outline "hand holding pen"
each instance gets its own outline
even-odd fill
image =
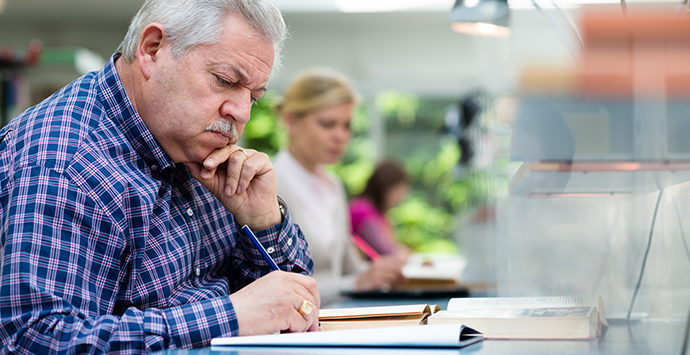
[[[241,335],[271,334],[277,332],[292,332],[315,331],[319,330],[318,317],[318,310],[320,306],[320,299],[315,280],[311,277],[295,273],[279,271],[280,272],[271,272],[267,275],[258,279],[242,289],[230,295],[236,315]],[[273,270],[279,270],[278,266],[248,226],[243,226],[242,231],[270,265]]]

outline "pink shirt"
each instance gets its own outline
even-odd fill
[[[361,197],[357,197],[350,202],[350,214],[351,218],[352,232],[358,235],[370,246],[381,255],[386,255],[395,254],[398,247],[391,227],[385,216],[379,212],[373,204],[368,199]]]

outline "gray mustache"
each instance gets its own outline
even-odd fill
[[[219,132],[226,135],[230,132],[232,141],[236,141],[239,137],[238,136],[236,125],[223,120],[218,120],[206,127],[207,131]]]

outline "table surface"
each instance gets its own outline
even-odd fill
[[[215,347],[197,350],[175,351],[168,351],[160,354],[192,354],[196,355],[209,354],[219,355],[224,354],[249,355],[272,354],[308,355],[325,354],[369,354],[382,355],[405,354],[414,355],[431,354],[435,355],[456,354],[579,354],[680,354],[683,338],[685,333],[684,324],[685,320],[662,320],[658,319],[628,320],[614,320],[609,320],[610,326],[603,336],[597,339],[589,340],[488,340],[460,349],[387,349],[353,348],[304,348],[266,347]]]

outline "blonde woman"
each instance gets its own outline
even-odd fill
[[[391,287],[401,280],[401,259],[394,257],[381,257],[370,263],[362,261],[352,245],[349,233],[350,225],[346,194],[342,182],[333,174],[324,169],[324,165],[337,163],[344,154],[352,134],[350,126],[357,101],[357,95],[346,78],[342,74],[323,68],[306,70],[297,76],[285,90],[283,99],[276,108],[287,127],[289,136],[288,148],[279,152],[273,161],[278,183],[278,193],[286,202],[294,221],[301,227],[306,237],[313,258],[315,274],[323,305],[336,300],[340,290],[368,290]]]

